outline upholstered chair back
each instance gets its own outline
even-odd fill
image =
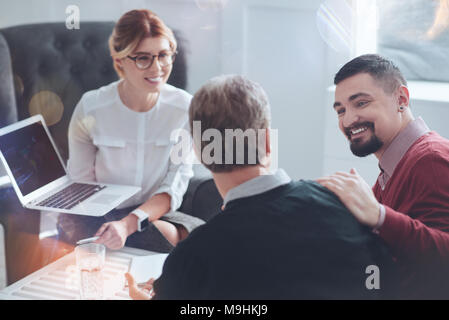
[[[108,46],[108,39],[112,32],[114,26],[114,22],[85,22],[81,24],[80,29],[67,30],[65,22],[23,25],[0,29],[0,127],[26,118],[37,113],[42,113],[64,160],[68,158],[67,135],[68,127],[73,110],[83,93],[100,87],[119,79],[114,69]],[[187,77],[185,53],[185,43],[175,30],[178,42],[178,55],[174,64],[172,73],[168,82],[177,87],[185,89]]]

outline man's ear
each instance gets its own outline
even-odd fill
[[[193,142],[192,145],[194,152],[194,154],[199,161],[201,162],[201,148],[200,144],[199,146]]]
[[[270,156],[271,152],[271,147],[270,142],[271,144],[270,132],[270,128],[266,128],[265,131],[266,129],[266,152],[267,156]]]
[[[405,106],[403,107],[409,106],[409,91],[407,87],[403,85],[401,85],[398,89],[398,105],[401,106]]]
[[[269,167],[271,162],[271,156],[270,133],[270,129],[268,128],[264,128],[266,129],[258,129],[259,133],[258,134],[258,148],[259,150],[258,155],[258,159],[260,164],[265,167]]]

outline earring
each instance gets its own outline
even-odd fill
[[[399,108],[400,111],[403,111],[404,110],[404,106],[400,105]]]

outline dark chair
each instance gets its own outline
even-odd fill
[[[79,30],[68,30],[64,22],[24,25],[0,29],[0,128],[43,111],[52,119],[46,119],[51,133],[64,160],[68,158],[68,146],[67,135],[69,122],[74,108],[84,92],[101,87],[118,79],[112,64],[107,42],[114,26],[114,22],[84,22]],[[4,225],[6,236],[6,257],[8,280],[8,285],[53,260],[42,251],[42,242],[39,238],[40,212],[22,208],[12,188],[8,186],[0,186],[0,223]],[[219,210],[222,200],[208,172],[201,165],[195,168],[195,176],[191,181],[180,210],[206,220]],[[178,55],[168,82],[177,87],[185,89],[187,84],[186,43],[175,29],[178,42]],[[4,174],[3,168],[0,168],[0,176]]]

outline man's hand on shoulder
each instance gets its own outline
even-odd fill
[[[375,197],[371,188],[355,169],[351,169],[350,173],[342,172],[336,172],[335,174],[317,179],[316,181],[336,194],[340,200],[348,209],[360,223],[371,227],[375,227],[379,220],[380,210],[380,205]]]

